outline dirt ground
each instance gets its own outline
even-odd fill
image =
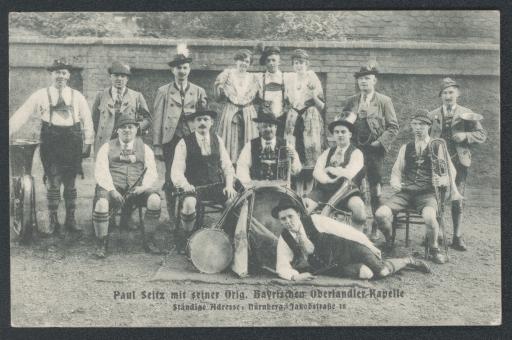
[[[485,187],[468,190],[464,223],[469,252],[450,251],[450,262],[443,265],[431,264],[434,273],[427,275],[410,271],[405,271],[383,280],[366,282],[354,287],[285,286],[270,282],[264,285],[233,284],[229,285],[187,281],[171,282],[150,280],[164,261],[168,264],[176,260],[177,254],[157,256],[144,254],[137,229],[122,233],[115,231],[112,237],[111,255],[105,261],[93,258],[94,244],[90,215],[93,187],[91,161],[85,163],[86,180],[78,180],[79,208],[78,220],[86,234],[81,240],[38,238],[29,246],[21,246],[16,241],[11,241],[11,318],[13,326],[89,326],[93,327],[112,326],[163,326],[172,327],[195,326],[239,326],[402,325],[496,325],[501,323],[501,288],[500,209],[499,192]],[[412,226],[410,248],[404,248],[404,229],[398,230],[397,245],[391,256],[421,255],[423,251],[420,245],[424,227]],[[369,293],[367,286],[376,290],[403,294],[403,297],[377,298],[372,296],[364,298],[312,297],[317,293],[348,292],[352,289]],[[41,229],[47,228],[46,207],[39,166],[36,161],[34,172],[37,182],[38,214]],[[171,240],[167,216],[163,212],[159,231],[161,244],[171,245]],[[305,295],[297,298],[276,296],[270,299],[258,298],[254,296],[256,290],[277,294],[286,292]],[[164,292],[165,299],[142,299],[142,292]],[[116,292],[125,293],[135,291],[136,299],[113,298]],[[284,310],[252,310],[254,306],[267,305],[274,309],[284,305]],[[213,310],[213,304],[226,310]],[[194,299],[193,293],[204,294]],[[185,296],[178,296],[178,292],[185,292]],[[211,298],[218,292],[219,298]],[[449,212],[445,220],[450,221]],[[209,221],[216,221],[213,215]],[[204,306],[206,310],[196,311]],[[451,232],[451,222],[447,229]]]

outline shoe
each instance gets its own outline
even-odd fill
[[[465,243],[464,239],[462,236],[458,237],[457,236],[453,236],[451,247],[452,248],[459,251],[467,251],[467,247]]]
[[[108,235],[107,237],[99,238],[97,244],[97,248],[95,252],[95,256],[100,259],[102,259],[106,258],[107,254],[108,242]]]
[[[426,262],[416,259],[415,259],[411,257],[411,263],[407,265],[409,267],[416,270],[426,274],[431,273],[431,269],[430,268]]]
[[[441,252],[439,248],[434,248],[430,249],[430,259],[431,261],[437,264],[442,264],[446,263],[446,256]]]
[[[156,255],[163,254],[163,252],[155,245],[153,241],[147,240],[145,240],[143,246],[145,252],[147,253]]]

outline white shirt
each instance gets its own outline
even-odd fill
[[[237,165],[236,172],[237,177],[244,186],[246,186],[250,184],[252,180],[250,176],[250,169],[252,165],[252,159],[251,142],[249,142],[244,145],[237,161]],[[302,166],[298,155],[295,149],[292,148],[293,155],[293,159],[291,167],[291,174],[296,175],[302,170]],[[275,137],[271,142],[273,152],[275,150],[276,142],[276,138]],[[262,144],[262,149],[266,149],[265,148],[267,144],[263,138],[261,138]]]
[[[49,105],[47,88],[42,88],[33,93],[17,111],[13,115],[9,120],[10,129],[9,134],[11,135],[20,129],[32,115],[37,115],[42,121],[49,122],[50,117],[49,110]],[[71,105],[71,94],[73,90],[74,122],[81,122],[83,131],[85,144],[92,144],[94,140],[94,135],[93,124],[89,107],[85,98],[79,91],[74,90],[69,87],[65,87],[62,91],[62,97],[66,105]],[[63,117],[58,114],[52,114],[52,124],[59,126],[73,126],[73,117]],[[52,105],[56,105],[59,97],[59,92],[54,86],[50,86],[49,90]]]
[[[319,232],[327,233],[360,243],[361,244],[368,247],[374,254],[380,258],[381,254],[380,250],[376,248],[366,235],[349,225],[321,215],[313,214],[311,217],[314,225]],[[291,280],[292,276],[299,274],[291,265],[294,256],[293,251],[289,247],[285,240],[280,236],[278,240],[276,262],[276,271],[280,277],[287,280]],[[294,238],[295,238],[295,234],[291,233]],[[301,228],[305,228],[302,225]]]
[[[391,172],[390,181],[390,186],[397,192],[401,190],[401,185],[402,177],[405,166],[405,154],[406,144],[403,144],[400,149],[398,155]],[[417,146],[420,145],[422,151],[427,147],[431,137],[427,135],[427,137],[423,141],[415,140],[415,148],[417,151]]]
[[[273,91],[264,90],[265,85],[271,83],[283,84],[284,79],[282,72],[278,70],[274,74],[267,71],[262,75],[260,83],[260,97],[266,101],[270,101],[270,108],[275,117],[280,117],[283,113],[283,105],[284,107],[283,98],[283,94],[281,90],[277,91],[273,90]],[[265,98],[263,98],[263,93],[265,93]],[[265,83],[263,83],[263,78],[265,79]]]
[[[189,183],[185,176],[187,151],[184,139],[181,139],[178,143],[175,150],[174,159],[171,168],[171,180],[174,185],[179,188],[183,187]],[[221,167],[227,183],[228,182],[227,178],[234,175],[233,165],[225,148],[224,143],[220,137],[216,136],[218,138]],[[203,150],[202,144],[199,133],[195,131],[195,135],[198,143],[201,148],[202,155],[209,155],[211,151],[205,150]],[[209,133],[207,139],[209,144]],[[204,152],[208,151],[208,153]]]
[[[112,177],[110,173],[108,155],[109,155],[110,145],[109,143],[105,143],[99,149],[95,164],[94,176],[96,181],[99,186],[108,191],[116,190],[115,188]],[[144,159],[147,170],[142,181],[141,186],[146,190],[151,188],[157,180],[158,178],[157,170],[153,151],[148,145],[144,145],[145,154]],[[133,151],[134,141],[127,143],[127,149]],[[121,149],[123,149],[125,144],[120,139]]]
[[[349,161],[346,167],[336,167],[338,177],[341,176],[348,178],[350,180],[360,172],[364,165],[364,157],[362,153],[359,149],[355,149],[352,153]],[[325,183],[332,179],[325,170],[328,156],[330,149],[326,149],[320,156],[317,160],[313,173],[315,180],[321,183]],[[345,153],[348,148],[350,144],[341,150],[344,159]],[[339,150],[339,146],[336,146],[336,150],[332,157],[334,157]]]

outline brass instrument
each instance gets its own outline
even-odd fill
[[[450,191],[450,196],[451,200],[462,200],[463,196],[459,192],[455,183],[455,174],[451,172],[455,170],[452,164],[445,140],[441,138],[436,138],[430,140],[428,147],[429,147],[432,169],[432,177],[436,175],[441,178],[448,176],[449,181],[448,183]],[[445,204],[447,199],[448,187],[439,185],[440,186],[434,186],[436,200],[438,208],[437,215],[440,230],[442,234],[445,253],[448,255],[448,249],[444,217],[444,212]],[[426,240],[425,245],[426,254],[428,258],[428,240]]]

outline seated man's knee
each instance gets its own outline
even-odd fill
[[[348,205],[353,215],[353,219],[354,219],[361,222],[365,222],[366,220],[366,207],[364,203],[361,199],[362,198],[355,196],[357,197],[353,197],[349,200]]]
[[[103,198],[99,198],[96,203],[94,209],[95,212],[104,213],[108,212],[109,210],[109,203],[107,199]]]
[[[375,217],[377,221],[377,222],[381,223],[387,220],[392,220],[392,213],[391,209],[387,206],[385,205],[380,206],[375,213]]]
[[[195,197],[186,197],[183,202],[182,211],[183,214],[187,214],[188,215],[194,213],[196,209],[196,205],[197,201]]]
[[[161,207],[161,199],[159,195],[155,193],[151,193],[147,199],[147,208],[151,210],[159,210]]]
[[[368,266],[364,265],[363,264],[360,268],[359,273],[359,278],[362,279],[371,279],[374,275],[372,271]]]
[[[422,211],[422,216],[424,220],[425,224],[430,225],[434,224],[436,221],[436,212],[434,208],[430,207],[425,207]]]

